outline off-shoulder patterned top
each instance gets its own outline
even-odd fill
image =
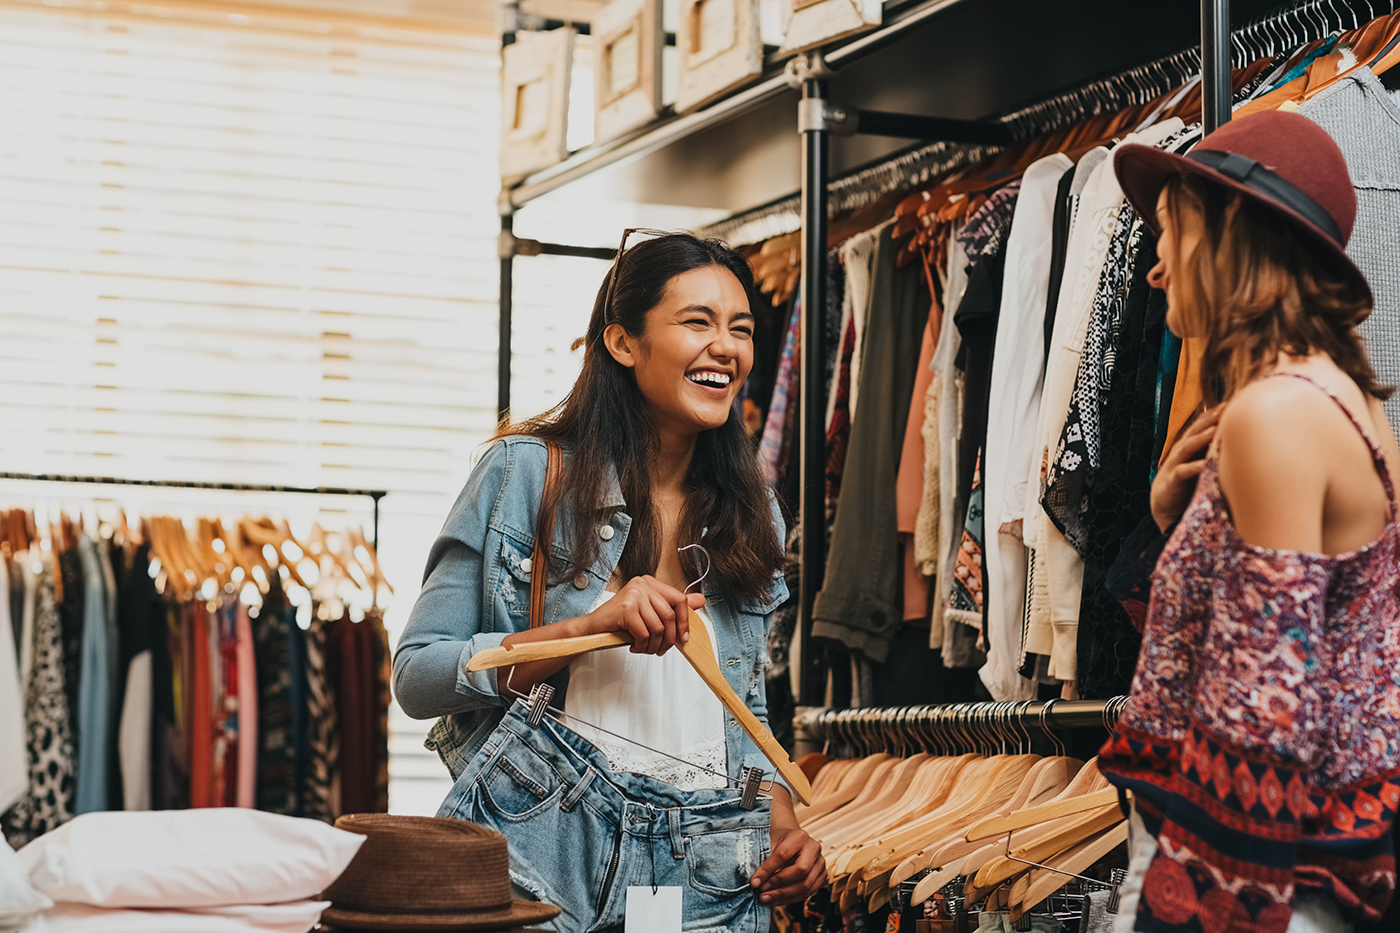
[[[1144,822],[1158,836],[1159,850],[1145,875],[1136,931],[1194,930],[1205,933],[1286,931],[1298,891],[1325,893],[1353,918],[1378,918],[1396,887],[1392,826],[1400,799],[1400,540],[1394,489],[1382,450],[1335,395],[1306,376],[1278,373],[1304,379],[1331,395],[1367,442],[1390,503],[1389,521],[1377,541],[1352,552],[1330,555],[1260,548],[1241,539],[1228,513],[1220,485],[1218,456],[1209,454],[1193,500],[1158,560],[1131,698],[1101,756],[1100,767],[1113,784],[1133,791]]]

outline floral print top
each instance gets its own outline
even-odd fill
[[[1282,933],[1288,928],[1296,892],[1326,893],[1353,919],[1378,919],[1396,887],[1391,828],[1400,799],[1400,607],[1395,494],[1382,452],[1342,406],[1369,445],[1390,502],[1390,519],[1379,539],[1354,552],[1326,555],[1255,547],[1238,536],[1221,493],[1217,456],[1209,455],[1194,498],[1155,566],[1151,601],[1129,703],[1101,754],[1100,767],[1113,784],[1133,791],[1144,822],[1158,837],[1159,849],[1145,876],[1135,930]]]

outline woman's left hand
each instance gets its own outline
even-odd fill
[[[798,827],[782,828],[775,824],[770,832],[771,854],[751,877],[751,885],[757,890],[759,899],[765,906],[774,907],[803,901],[816,892],[826,878],[826,867],[819,843]]]

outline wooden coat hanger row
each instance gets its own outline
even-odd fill
[[[1068,757],[1047,725],[1053,701],[1040,708],[1040,726],[1060,752],[1046,758],[1028,753],[1031,734],[1022,727],[1030,704],[969,704],[926,711],[885,711],[896,737],[900,730],[936,739],[940,731],[914,732],[927,723],[981,747],[982,755],[920,752],[906,759],[876,752],[854,761],[830,764],[817,775],[814,804],[797,810],[801,826],[822,844],[834,896],[845,910],[867,900],[872,911],[884,906],[901,883],[925,872],[914,889],[911,904],[923,903],[958,878],[967,878],[966,900],[973,904],[1004,888],[1014,918],[1025,912],[1121,844],[1126,832],[1116,793],[1100,775],[1095,761],[1084,763]],[[1122,701],[1109,703],[1102,714],[1106,726],[1115,720]],[[1019,746],[1021,753],[1008,754],[1008,742]],[[1012,845],[1011,832],[1023,830]],[[869,720],[870,710],[855,714]]]
[[[676,648],[729,713],[773,765],[801,803],[810,803],[812,790],[806,775],[793,763],[771,732],[761,723],[729,684],[719,666],[710,632],[699,616],[692,609],[689,614],[690,638],[688,642],[676,644]],[[604,633],[592,635],[533,642],[515,646],[486,649],[473,655],[467,666],[468,671],[488,670],[527,662],[580,655],[594,651],[631,645],[634,638],[624,633]],[[708,566],[705,575],[687,587],[687,591],[701,582],[708,573]],[[624,736],[607,733],[634,744],[638,744]],[[551,687],[543,703],[547,704],[553,692]],[[704,553],[701,545],[690,545],[681,549],[698,548]],[[582,723],[603,732],[607,731],[588,723]],[[693,767],[701,767],[691,762],[683,762]]]

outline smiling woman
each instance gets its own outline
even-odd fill
[[[560,932],[621,925],[626,900],[611,880],[625,876],[685,886],[686,927],[767,930],[769,907],[803,900],[826,875],[819,845],[797,826],[788,790],[776,783],[755,812],[740,808],[736,791],[707,789],[766,761],[756,745],[671,647],[688,641],[690,612],[703,612],[725,679],[766,728],[763,648],[771,612],[788,596],[781,572],[783,523],[735,404],[753,363],[753,277],[746,260],[717,241],[670,233],[621,250],[594,303],[581,374],[565,401],[542,416],[501,430],[469,481],[430,556],[426,580],[395,658],[395,693],[413,717],[444,716],[430,738],[457,780],[439,814],[489,824],[511,839],[513,867],[528,895],[561,906]],[[631,655],[606,652],[468,672],[471,656],[487,648],[613,632],[631,635]],[[621,754],[588,729],[588,737],[552,722],[522,733],[520,704],[507,714],[512,698],[547,680],[572,723],[599,723],[658,755]],[[558,794],[523,770],[543,758],[547,775],[581,775]],[[557,514],[549,549],[534,549],[540,513]],[[655,811],[675,814],[668,833],[637,829]],[[531,618],[531,579],[546,573],[543,611]],[[546,483],[550,446],[563,451],[558,482]],[[627,824],[594,817],[619,809],[607,801],[626,801]],[[703,542],[711,564],[696,566],[685,546]],[[703,826],[706,846],[691,845],[687,820]],[[563,849],[585,853],[583,859],[560,859]]]

